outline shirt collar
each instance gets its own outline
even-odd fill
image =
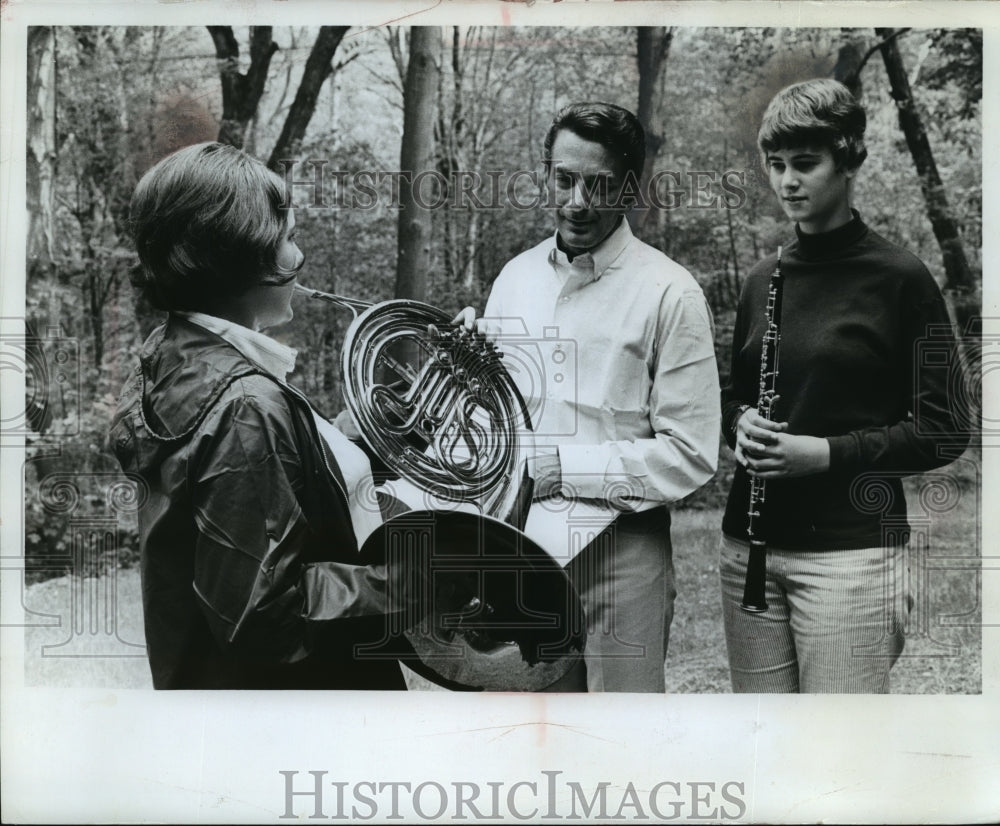
[[[618,258],[634,237],[627,221],[623,216],[616,229],[596,247],[586,252],[574,256],[571,263],[563,251],[559,249],[557,243],[558,231],[552,237],[552,245],[548,258],[550,264],[592,270],[592,280],[598,280],[605,272]]]
[[[265,335],[230,321],[198,312],[177,312],[176,314],[219,336],[231,345],[250,361],[268,373],[282,381],[294,370],[297,351]]]

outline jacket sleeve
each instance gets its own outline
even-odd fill
[[[189,481],[197,533],[193,586],[218,644],[235,655],[271,663],[295,662],[309,655],[327,634],[338,632],[338,620],[386,612],[386,584],[384,568],[326,562],[306,564],[303,552],[313,530],[307,523],[295,492],[309,481],[304,479],[299,455],[313,447],[298,445],[286,399],[254,395],[226,401],[206,420],[190,460]]]
[[[830,470],[853,472],[870,470],[915,473],[942,466],[953,460],[969,444],[970,426],[962,414],[965,376],[946,305],[938,287],[923,265],[906,284],[901,299],[901,351],[904,355],[902,368],[907,378],[905,390],[907,412],[904,419],[885,426],[871,426],[828,438],[830,446]]]

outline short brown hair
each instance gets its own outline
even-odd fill
[[[777,93],[770,102],[764,114],[758,136],[758,144],[762,153],[814,144],[830,148],[838,169],[857,169],[868,155],[864,140],[866,126],[866,112],[843,83],[830,79],[814,79],[789,86]]]
[[[557,133],[564,130],[572,132],[584,139],[598,143],[620,162],[623,174],[631,172],[637,182],[641,177],[645,160],[645,133],[637,117],[627,109],[613,104],[601,102],[580,102],[566,105],[556,115],[545,138],[543,160],[547,169],[552,161],[551,152]]]
[[[129,218],[133,240],[143,269],[132,282],[145,293],[153,305],[162,310],[209,311],[228,296],[241,293],[270,276],[284,276],[275,260],[287,222],[287,207],[283,180],[258,160],[231,146],[212,142],[188,146],[165,157],[143,175],[132,196]]]

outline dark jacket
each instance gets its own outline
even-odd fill
[[[142,583],[146,641],[155,688],[404,688],[396,661],[359,655],[354,646],[380,641],[385,627],[385,570],[358,564],[358,545],[352,528],[342,474],[317,431],[310,406],[301,394],[261,371],[222,338],[182,318],[173,316],[145,342],[137,370],[125,386],[111,429],[111,445],[125,472],[139,477],[148,490],[139,514]]]

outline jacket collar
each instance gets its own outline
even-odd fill
[[[218,317],[196,312],[179,312],[178,315],[217,335],[230,344],[255,365],[284,382],[288,374],[294,370],[297,351],[275,340],[264,334],[227,320]]]
[[[143,346],[140,358],[140,374],[142,385],[141,403],[150,432],[161,438],[180,438],[197,426],[228,386],[240,377],[265,371],[250,361],[237,349],[218,335],[178,315],[172,314],[165,324],[153,331]]]

